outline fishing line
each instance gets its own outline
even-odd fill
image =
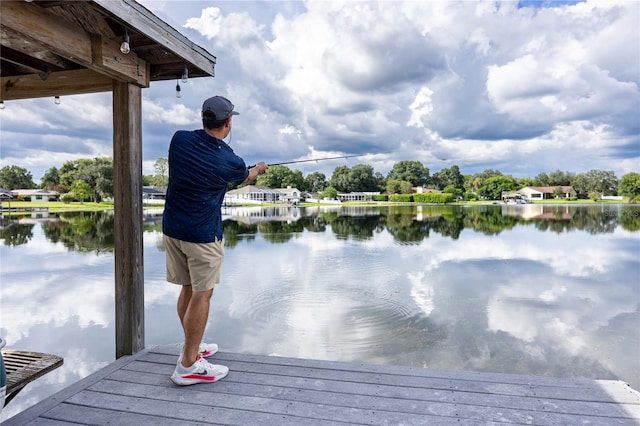
[[[331,157],[327,157],[315,159],[298,160],[288,161],[276,163],[269,163],[268,166],[284,165],[289,164],[293,164],[298,163],[323,161],[327,160],[336,159],[345,159],[355,157],[365,156],[371,154],[360,154],[358,155],[348,155]],[[252,165],[247,168],[253,168],[256,165]]]

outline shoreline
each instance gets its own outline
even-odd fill
[[[409,206],[413,205],[418,206],[422,205],[437,206],[464,206],[487,205],[512,205],[516,206],[535,205],[618,205],[640,206],[640,204],[616,200],[603,200],[599,201],[585,200],[568,201],[564,200],[551,200],[535,201],[524,204],[505,203],[498,200],[486,200],[482,201],[462,201],[443,204],[439,203],[396,202],[380,201],[353,201],[329,203],[308,203],[304,202],[297,204],[271,203],[249,204],[239,204],[229,205],[224,207],[300,207],[341,206]],[[105,211],[114,209],[114,204],[105,202],[99,203],[88,202],[84,203],[39,202],[21,201],[3,202],[1,212],[3,216],[11,216],[34,212],[60,213],[82,211]],[[163,209],[164,205],[160,204],[145,204],[142,210],[157,209]]]

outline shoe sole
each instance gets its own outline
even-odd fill
[[[218,381],[222,379],[227,376],[229,371],[228,372],[228,368],[224,373],[216,376],[212,378],[208,377],[196,378],[197,377],[187,378],[181,377],[180,375],[172,374],[171,379],[176,385],[183,386],[191,385],[201,383],[213,383]]]

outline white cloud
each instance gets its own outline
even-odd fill
[[[197,113],[204,98],[218,93],[229,97],[241,113],[234,121],[232,148],[249,161],[278,162],[317,153],[388,153],[387,158],[370,164],[385,175],[398,160],[421,160],[432,172],[457,163],[466,175],[494,167],[506,174],[533,177],[542,172],[572,167],[576,173],[596,169],[613,170],[619,175],[638,170],[639,154],[640,77],[637,66],[640,61],[640,3],[627,1],[589,2],[554,7],[518,8],[518,2],[402,1],[359,2],[345,1],[269,2],[220,2],[214,6],[193,2],[141,2],[217,57],[216,78],[191,79],[183,88],[180,101],[173,97],[175,82],[156,82],[144,91],[143,153],[146,164],[165,154],[169,138],[176,130],[200,125]],[[37,165],[36,178],[62,158],[58,153],[88,157],[97,153],[84,142],[92,138],[109,153],[111,145],[111,97],[107,94],[63,97],[62,104],[54,109],[51,99],[5,102],[0,129],[2,163]],[[332,163],[299,165],[305,173],[317,170],[332,174]],[[64,148],[55,135],[67,136]]]

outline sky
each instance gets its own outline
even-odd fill
[[[154,161],[167,157],[169,141],[176,130],[201,128],[200,112],[203,100],[218,94],[231,99],[238,111],[228,143],[249,165],[261,161],[271,163],[353,155],[359,157],[297,163],[289,166],[306,174],[319,170],[329,179],[335,167],[366,164],[385,176],[398,161],[420,161],[432,174],[457,164],[463,174],[475,174],[490,168],[515,177],[533,177],[558,170],[578,174],[594,169],[613,171],[619,179],[628,172],[640,172],[640,2],[632,1],[214,1],[141,0],[142,5],[217,58],[215,77],[195,78],[181,84],[182,98],[175,98],[176,81],[154,82],[143,93],[143,174],[154,174]],[[0,112],[0,166],[15,165],[28,169],[37,184],[48,169],[79,158],[112,157],[112,96],[108,93],[62,97],[60,106],[50,98],[8,101]]]

